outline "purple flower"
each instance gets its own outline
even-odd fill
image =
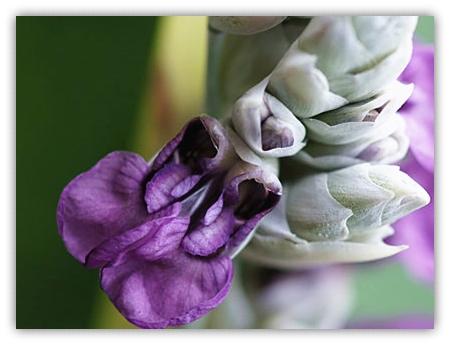
[[[409,64],[401,75],[399,80],[406,83],[414,83],[415,87],[411,96],[400,110],[406,121],[406,130],[408,135],[411,139],[410,148],[420,165],[429,171],[434,172],[434,49],[432,45],[428,45],[415,42],[414,45],[412,58]]]
[[[91,169],[72,180],[62,192],[57,209],[57,217],[59,232],[69,252],[79,261],[89,267],[101,268],[101,287],[119,310],[129,321],[142,328],[161,328],[188,323],[202,316],[222,302],[230,289],[233,273],[231,258],[235,255],[261,218],[275,206],[281,194],[281,185],[275,176],[259,167],[240,160],[233,149],[221,124],[211,117],[203,116],[191,120],[156,156],[149,164],[140,156],[127,152],[112,152],[102,159]]]
[[[401,169],[425,188],[431,198],[431,202],[427,206],[398,221],[395,225],[396,235],[393,240],[408,244],[410,249],[402,253],[400,257],[417,277],[431,283],[434,278],[434,50],[432,46],[415,42],[412,59],[400,78],[401,81],[415,83],[415,88],[412,95],[400,111],[406,121],[406,127],[407,133],[410,138],[410,154],[401,165]]]

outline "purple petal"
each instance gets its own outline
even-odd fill
[[[167,206],[176,200],[180,196],[189,192],[195,185],[190,168],[181,164],[171,163],[165,166],[154,175],[151,180],[147,183],[145,195],[145,200],[147,204],[147,209],[149,213],[155,212]]]
[[[210,206],[205,214],[203,221],[204,225],[209,225],[213,223],[222,212],[223,208],[223,195],[220,195],[220,196],[216,202],[211,206]]]
[[[213,254],[220,248],[225,245],[233,231],[235,221],[232,210],[228,209],[222,209],[221,213],[216,217],[214,221],[207,224],[200,222],[192,231],[187,234],[182,243],[182,248],[189,253],[194,255],[207,256]]]
[[[171,195],[174,197],[178,198],[183,196],[193,189],[198,182],[200,181],[201,177],[201,175],[192,175],[187,177],[187,178],[183,180],[177,185],[173,188]]]
[[[188,228],[190,219],[187,217],[178,217],[170,219],[157,219],[157,225],[158,229],[150,235],[145,244],[136,249],[136,253],[142,258],[149,261],[157,260],[167,255],[175,250],[179,247],[184,236]]]
[[[192,214],[193,225],[183,241],[182,246],[186,251],[194,255],[207,256],[217,252],[221,248],[226,245],[230,250],[242,244],[262,217],[268,213],[280,199],[281,191],[281,184],[275,176],[261,168],[241,161],[233,167],[225,178],[225,188],[222,183],[222,177],[218,177],[210,186],[209,196],[204,198],[207,200],[216,199],[204,214]],[[224,189],[218,198],[214,193],[219,188]],[[208,207],[204,201],[202,207]]]
[[[113,260],[121,253],[128,249],[131,246],[138,243],[150,233],[157,230],[157,220],[151,220],[135,228],[115,236],[105,241],[90,252],[86,259],[86,265],[89,267],[101,267]]]
[[[69,252],[80,262],[85,263],[86,255],[93,249],[106,240],[127,230],[134,228],[145,221],[147,214],[144,199],[144,189],[143,182],[147,172],[148,166],[144,159],[134,153],[122,152],[112,152],[102,159],[91,169],[72,180],[65,188],[61,194],[57,209],[57,220],[59,233],[63,240]]]
[[[232,263],[228,257],[220,257],[204,259],[191,256],[181,252],[177,251],[172,253],[172,256],[155,261],[148,261],[132,253],[123,257],[111,266],[103,268],[101,274],[101,286],[118,309],[131,323],[143,328],[162,328],[184,324],[194,321],[207,313],[223,301],[231,286],[232,276]]]
[[[119,234],[107,240],[102,243],[89,253],[86,260],[87,267],[101,267],[115,259],[120,254],[124,252],[135,248],[151,241],[154,252],[151,254],[155,257],[165,252],[170,251],[178,246],[187,228],[190,219],[180,218],[176,218],[180,212],[181,208],[181,204],[177,203],[161,212],[153,214],[146,222],[135,228]]]

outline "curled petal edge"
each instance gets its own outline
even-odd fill
[[[296,238],[297,239],[271,236],[266,236],[259,233],[255,234],[251,242],[241,254],[245,258],[254,262],[275,268],[286,269],[298,269],[330,264],[363,262],[381,259],[392,256],[408,248],[406,245],[396,246],[388,245],[383,242],[383,238],[390,235],[394,232],[390,226],[386,226],[379,229],[376,237],[368,238],[357,238],[347,241],[331,241],[309,242]],[[356,240],[364,240],[361,242]]]

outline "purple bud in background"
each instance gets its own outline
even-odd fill
[[[409,243],[410,249],[402,253],[400,257],[417,277],[431,283],[434,279],[434,50],[433,46],[415,42],[412,59],[400,78],[401,81],[415,84],[413,94],[399,111],[406,121],[406,131],[410,139],[410,151],[408,156],[401,165],[401,169],[423,186],[431,198],[430,204],[395,223],[396,233],[393,242]]]
[[[131,322],[143,328],[161,328],[188,323],[202,316],[222,302],[230,289],[233,273],[231,257],[235,255],[261,218],[275,206],[281,195],[281,185],[275,176],[261,167],[239,160],[220,122],[207,115],[192,120],[148,163],[137,154],[126,152],[112,152],[102,159],[91,169],[72,180],[62,192],[57,209],[57,217],[59,233],[70,253],[85,266],[101,268],[101,286],[120,312]]]

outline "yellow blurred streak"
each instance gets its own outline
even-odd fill
[[[158,32],[154,41],[149,43],[156,47],[151,50],[155,55],[149,57],[148,78],[144,89],[136,127],[136,132],[132,142],[133,149],[147,159],[151,158],[161,146],[177,133],[186,120],[202,112],[204,103],[206,72],[207,44],[207,17],[195,16],[173,16],[160,18]],[[93,317],[93,328],[117,328],[135,328],[115,308],[103,292],[99,291]]]
[[[206,75],[207,39],[207,17],[178,16],[180,17],[168,17],[166,21],[163,21],[163,26],[161,44],[161,53],[158,57],[164,73],[167,77],[171,92],[173,102],[176,113],[180,121],[184,120],[195,115],[202,110]]]
[[[149,158],[166,142],[177,133],[186,120],[202,112],[204,103],[206,72],[207,46],[207,17],[197,16],[174,16],[172,17],[162,17],[159,24],[159,32],[154,43],[156,45],[155,54],[149,69],[149,76],[147,86],[144,94],[133,146],[143,157]]]

